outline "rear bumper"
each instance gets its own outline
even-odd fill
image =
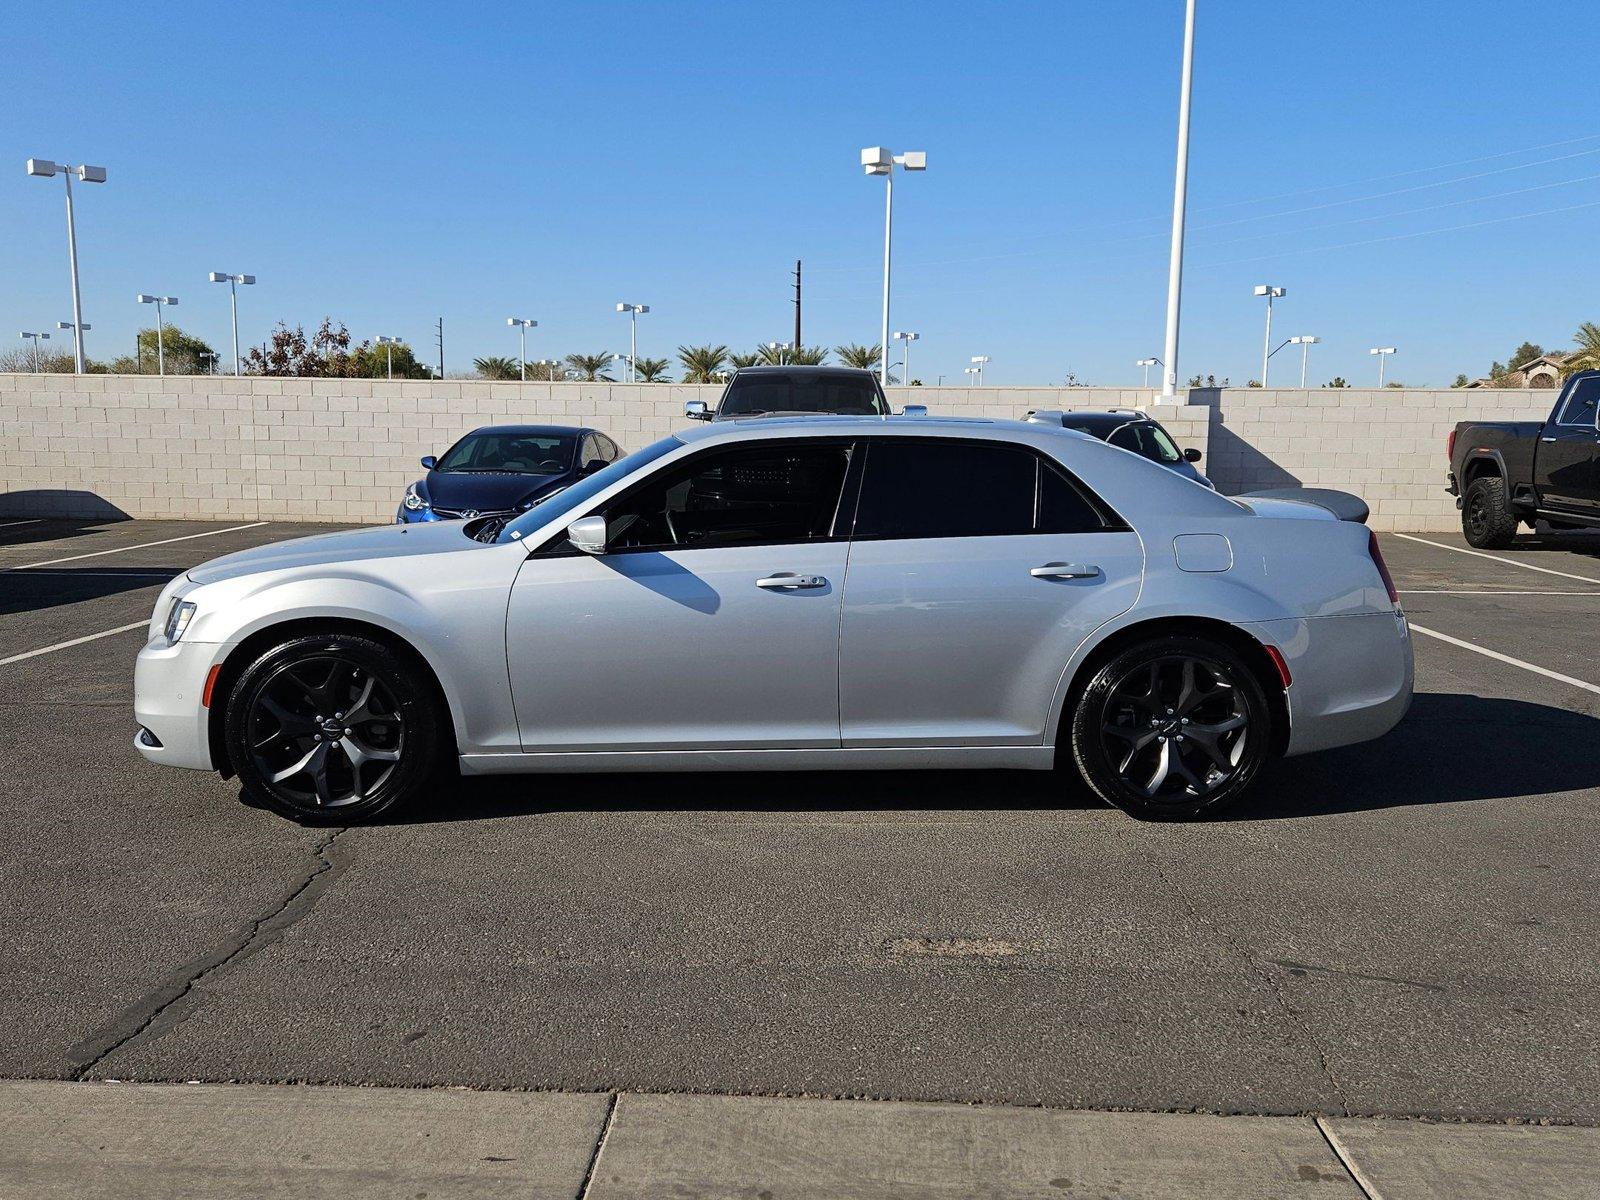
[[[1413,644],[1402,612],[1324,617],[1263,622],[1252,628],[1258,638],[1277,647],[1285,657],[1293,681],[1287,693],[1291,728],[1286,752],[1289,756],[1368,741],[1383,736],[1399,723],[1410,706],[1414,681]]]
[[[172,646],[160,635],[147,644],[137,657],[135,671],[134,713],[141,730],[149,730],[156,744],[139,732],[134,737],[134,747],[149,761],[171,766],[205,770],[214,769],[209,746],[209,711],[202,703],[205,681],[212,665],[222,659],[226,649],[222,644],[182,641]]]

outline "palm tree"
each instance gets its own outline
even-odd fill
[[[1573,336],[1578,346],[1563,360],[1562,371],[1563,377],[1579,370],[1600,369],[1600,326],[1593,322],[1582,322]]]
[[[636,361],[635,368],[637,382],[652,383],[670,382],[666,375],[666,371],[669,366],[669,360],[665,359],[640,358]]]
[[[727,365],[728,347],[720,344],[715,346],[679,346],[677,356],[684,369],[684,384],[706,384],[715,382],[715,376]]]
[[[735,368],[740,369],[757,365],[761,360],[761,352],[756,352],[731,354],[729,358],[730,364]]]
[[[501,355],[474,359],[474,368],[482,378],[490,380],[516,380],[520,378],[520,366],[518,361]]]
[[[823,365],[826,361],[828,354],[827,348],[822,346],[810,347],[802,347],[790,352],[788,356],[789,362],[798,365],[816,366]]]
[[[835,352],[845,366],[869,370],[878,370],[882,357],[882,350],[878,345],[868,346],[851,343],[835,347]]]
[[[612,362],[612,355],[608,352],[594,355],[580,354],[568,354],[564,360],[576,373],[579,381],[592,382],[599,381],[612,382],[611,376],[605,373],[605,368]]]

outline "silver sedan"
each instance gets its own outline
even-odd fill
[[[1317,506],[1280,499],[1230,500],[1140,457],[1072,431],[1033,424],[910,416],[782,418],[720,423],[664,438],[515,517],[380,528],[300,539],[220,558],[176,578],[159,598],[135,673],[136,747],[150,761],[237,775],[248,796],[293,820],[347,823],[432,796],[436,769],[455,762],[464,773],[984,767],[1074,771],[1103,799],[1143,818],[1208,815],[1247,792],[1266,760],[1380,737],[1404,716],[1413,687],[1410,634],[1372,533]]]

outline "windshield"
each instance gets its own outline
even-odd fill
[[[434,469],[446,473],[505,473],[542,475],[557,474],[571,468],[575,454],[576,436],[559,434],[472,433],[464,437],[446,452]]]
[[[1155,462],[1166,464],[1178,463],[1182,458],[1182,454],[1162,427],[1152,422],[1139,422],[1122,426],[1107,439],[1109,443],[1134,452]]]
[[[568,513],[578,510],[591,499],[618,481],[682,446],[677,438],[671,435],[617,460],[602,470],[590,475],[544,499],[503,527],[494,539],[497,543],[517,540]]]
[[[798,374],[793,375],[763,371],[758,374],[736,375],[724,396],[716,414],[720,417],[781,413],[811,413],[880,416],[888,411],[873,380],[866,376]]]

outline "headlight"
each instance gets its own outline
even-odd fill
[[[428,507],[428,501],[422,498],[419,493],[417,483],[408,486],[403,499],[403,506],[410,511],[418,511]]]
[[[164,635],[169,643],[176,643],[181,639],[197,608],[196,603],[174,599],[169,609],[164,628]]]

